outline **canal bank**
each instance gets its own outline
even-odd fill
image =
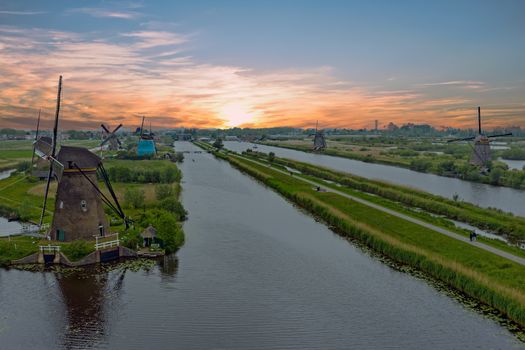
[[[371,179],[379,180],[410,187],[437,195],[452,199],[456,195],[462,200],[486,208],[495,208],[525,217],[525,191],[470,182],[431,174],[422,173],[398,167],[370,163],[327,155],[310,153],[284,148],[243,142],[225,141],[224,147],[240,153],[256,146],[256,150],[266,153],[273,152],[276,156],[321,166]]]
[[[181,348],[186,349],[220,348],[237,349],[345,349],[349,348],[372,349],[397,347],[407,349],[436,348],[518,348],[523,345],[505,328],[438,290],[424,280],[395,269],[331,232],[324,224],[319,223],[264,186],[209,154],[197,154],[195,146],[180,141],[175,148],[189,151],[183,164],[182,202],[190,214],[184,225],[187,240],[176,256],[168,257],[147,271],[114,271],[75,275],[49,273],[45,274],[11,270],[0,270],[0,311],[0,343],[8,348],[21,349],[34,348],[47,349],[84,348],[107,349]]]

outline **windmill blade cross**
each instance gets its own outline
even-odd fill
[[[124,124],[119,124],[113,131],[112,133],[116,133],[123,125]]]
[[[55,117],[55,121],[54,125],[53,132],[52,148],[50,156],[48,158],[54,159],[56,153],[57,139],[58,127],[58,123],[60,108],[60,102],[62,86],[62,76],[60,76],[59,79],[57,97],[57,101]],[[42,227],[43,219],[45,214],[50,184],[52,178],[53,170],[52,161],[49,168],[45,191],[43,206],[41,215],[39,223],[39,227]]]
[[[470,141],[475,139],[475,136],[470,136],[472,137],[463,138],[459,138],[455,139],[447,140],[447,143],[455,142],[460,141]]]
[[[101,127],[106,133],[111,134],[111,133],[104,124],[101,124]]]
[[[498,134],[486,136],[489,138],[494,138],[499,137],[510,136],[514,135],[511,133],[506,133],[502,134]]]
[[[102,146],[106,144],[106,143],[110,141],[111,137],[108,137],[104,139],[100,144],[100,146]]]

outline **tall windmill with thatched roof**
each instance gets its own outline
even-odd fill
[[[46,208],[50,185],[53,178],[57,180],[57,189],[52,224],[48,235],[52,240],[65,241],[71,241],[79,239],[91,240],[95,236],[102,236],[108,233],[109,226],[104,210],[104,203],[108,206],[127,223],[127,219],[121,208],[100,158],[85,148],[79,147],[62,146],[57,154],[57,136],[60,107],[60,101],[62,86],[62,75],[59,79],[56,110],[53,133],[53,137],[50,144],[41,138],[35,142],[35,153],[43,159],[49,162],[49,170],[45,190],[43,206],[40,222],[41,227],[46,212]],[[102,192],[98,185],[98,178],[102,179],[110,195],[111,199]]]

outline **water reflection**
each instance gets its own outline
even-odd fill
[[[161,280],[164,282],[174,282],[178,270],[179,262],[177,256],[173,254],[171,254],[163,257],[158,260],[158,264],[160,272]]]
[[[105,344],[108,331],[111,327],[107,324],[109,320],[117,318],[122,307],[121,294],[126,283],[126,271],[130,269],[135,270],[134,261],[128,261],[122,264],[104,265],[100,267],[74,271],[59,272],[54,274],[58,289],[57,293],[65,308],[65,316],[64,333],[60,342],[62,347],[66,349],[79,349],[95,347],[100,347]],[[169,255],[158,259],[156,263],[157,268],[138,271],[142,274],[155,276],[159,270],[162,284],[170,284],[175,281],[179,263],[176,255]]]
[[[56,277],[59,293],[61,293],[62,298],[66,311],[66,323],[62,343],[65,348],[85,348],[99,342],[105,334],[105,301],[108,296],[120,290],[124,276],[124,272],[119,276],[114,288],[108,289],[108,273],[76,272],[67,274],[57,273]]]

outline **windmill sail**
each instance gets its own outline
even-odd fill
[[[53,136],[50,154],[46,157],[49,159],[55,160],[57,141],[58,125],[58,121],[60,110],[60,104],[62,85],[62,76],[60,76],[59,79],[57,97],[57,102],[56,109],[54,126],[53,131]],[[52,165],[50,165],[48,173],[46,185],[45,190],[43,206],[39,224],[40,228],[42,226],[43,220],[45,214],[47,202],[47,196],[48,198],[50,184],[54,170]]]
[[[110,150],[118,150],[122,144],[121,143],[116,133],[116,132],[124,125],[120,124],[112,131],[111,131],[103,124],[101,124],[101,128],[103,129],[103,135],[105,134],[104,138],[100,144],[101,147],[109,143],[109,146],[108,144]]]
[[[34,142],[34,150],[35,154],[41,158],[46,159],[52,154],[53,146],[52,147],[53,140],[49,137],[42,137],[40,138]]]

